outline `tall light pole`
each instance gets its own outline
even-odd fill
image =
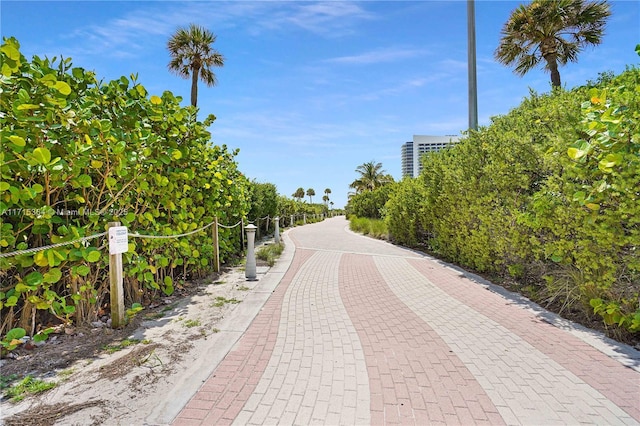
[[[469,112],[469,130],[477,130],[478,126],[477,99],[476,59],[475,21],[475,9],[474,0],[467,0],[467,18],[468,40],[468,90]]]

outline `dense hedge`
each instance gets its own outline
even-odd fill
[[[546,95],[531,94],[521,105],[504,116],[494,118],[491,125],[469,135],[453,148],[424,157],[424,171],[418,179],[406,179],[398,184],[385,207],[387,225],[392,238],[403,244],[423,247],[449,260],[474,269],[511,277],[525,284],[528,295],[566,310],[600,314],[607,325],[615,325],[632,332],[640,331],[640,140],[640,69],[630,68],[619,76],[607,76],[595,87],[582,87],[569,91],[558,90]]]
[[[372,190],[366,190],[351,196],[346,207],[347,216],[355,216],[360,218],[381,219],[384,214],[384,207],[389,198],[394,187],[394,183],[389,183]]]
[[[196,121],[194,109],[180,107],[181,99],[166,91],[160,96],[150,96],[134,75],[105,83],[98,81],[93,73],[72,65],[69,59],[51,60],[35,57],[30,61],[23,56],[15,39],[9,39],[2,45],[1,112],[2,137],[0,199],[0,244],[3,253],[73,240],[105,231],[108,221],[120,221],[132,234],[175,235],[192,231],[212,222],[216,215],[222,224],[235,223],[249,211],[246,196],[247,181],[237,169],[235,154],[223,146],[212,146],[207,128],[213,117],[205,123]],[[62,321],[80,322],[95,319],[108,291],[108,253],[104,239],[93,239],[88,245],[77,243],[57,248],[0,259],[2,325],[1,334],[18,325],[34,333],[36,324],[54,319],[43,314],[48,312]],[[212,260],[212,241],[210,229],[190,236],[172,239],[129,239],[130,251],[123,256],[127,304],[151,298],[159,291],[170,295],[178,281],[207,273]],[[221,256],[223,260],[239,249],[238,232],[220,229]]]

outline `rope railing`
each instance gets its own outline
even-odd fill
[[[4,253],[0,253],[0,258],[5,258],[34,253],[46,250],[84,242],[97,238],[99,238],[107,235],[107,231],[100,233],[84,237],[69,241],[57,243],[39,247]],[[168,239],[185,237],[202,231],[210,227],[216,223],[216,221],[215,221],[195,230],[184,233],[172,235],[153,235],[134,233],[129,233],[128,236],[135,238],[160,239]],[[236,225],[229,226],[218,224],[218,227],[229,229],[235,228],[242,223],[241,219]]]
[[[5,253],[0,253],[0,258],[10,257],[33,253],[50,249],[64,246],[78,243],[87,241],[107,235],[107,231],[102,233],[96,234],[89,236],[80,238],[75,240],[58,243],[40,247],[21,250]]]
[[[107,235],[107,231],[101,233],[69,241],[52,244],[40,247],[27,249],[4,253],[0,253],[0,258],[5,258],[28,254],[78,243],[82,243],[87,241]],[[185,237],[203,231],[216,223],[216,220],[204,226],[189,232],[172,235],[154,235],[135,233],[129,233],[128,236],[135,238],[158,239],[168,239]],[[230,226],[217,223],[219,228],[232,229],[242,224],[244,220],[240,220],[235,224]],[[264,217],[255,219],[251,222],[255,222],[259,220],[274,219],[269,215]],[[289,215],[288,216],[296,219],[300,217],[306,217],[306,214]],[[281,221],[288,215],[278,216]]]

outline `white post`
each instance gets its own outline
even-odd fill
[[[246,231],[247,235],[247,254],[245,272],[245,276],[248,281],[253,281],[257,280],[256,267],[256,262],[254,246],[255,234],[257,229],[255,225],[250,224],[244,227]]]
[[[303,224],[307,225],[306,224],[306,213],[304,213],[303,216]]]
[[[274,236],[275,242],[277,245],[280,241],[279,224],[280,217],[279,219],[279,217],[275,217],[274,219],[275,227],[275,231]]]
[[[294,215],[291,215],[290,227],[293,227],[294,225]]]

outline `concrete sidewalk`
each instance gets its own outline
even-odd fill
[[[344,218],[335,218],[293,229],[283,235],[288,247],[280,263],[263,278],[269,290],[262,293],[262,307],[253,320],[242,319],[243,335],[219,358],[215,369],[174,420],[173,425],[268,424],[278,425],[459,424],[545,424],[640,425],[640,352],[561,319],[519,297],[422,254],[351,233]]]

